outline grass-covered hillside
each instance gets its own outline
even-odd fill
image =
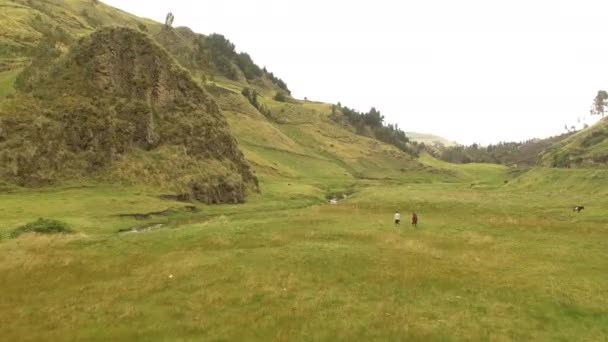
[[[608,166],[608,120],[603,119],[594,125],[584,129],[569,137],[553,145],[542,153],[540,161],[543,166],[551,167],[568,168],[572,167],[583,168],[604,168]]]
[[[331,105],[293,99],[285,82],[267,70],[259,68],[247,53],[238,53],[232,43],[219,34],[205,35],[197,34],[186,28],[175,28],[135,17],[96,1],[13,1],[2,0],[0,4],[7,15],[0,18],[3,25],[12,28],[1,39],[0,59],[4,61],[5,68],[0,77],[0,95],[8,99],[5,111],[22,111],[32,103],[22,104],[25,98],[18,91],[30,94],[35,98],[43,96],[59,99],[63,93],[72,93],[64,85],[70,83],[77,88],[77,93],[85,97],[96,96],[96,88],[107,87],[105,76],[83,84],[88,86],[95,82],[94,88],[80,87],[66,76],[55,80],[54,77],[65,72],[60,68],[74,66],[64,61],[76,55],[82,41],[91,40],[87,36],[106,25],[130,26],[132,35],[146,36],[164,49],[177,67],[172,69],[179,73],[182,66],[188,75],[184,79],[191,79],[200,87],[211,93],[223,116],[227,119],[232,133],[239,141],[239,146],[259,177],[270,179],[309,179],[330,178],[340,187],[348,187],[355,179],[372,178],[415,179],[420,180],[449,178],[450,176],[420,163],[401,149],[379,141],[369,134],[359,134],[355,128],[339,124]],[[72,59],[82,67],[95,68],[94,75],[124,74],[124,80],[130,79],[130,74],[146,69],[136,64],[150,65],[149,60],[136,60],[132,71],[125,65],[107,70],[108,61],[112,62],[112,54],[92,49],[88,55],[80,53],[80,60]],[[168,170],[156,164],[138,150],[134,150],[132,162],[121,163],[121,171],[112,174],[132,179],[162,179]],[[120,91],[101,92],[109,102],[123,103],[119,99],[133,96],[148,101],[149,93],[120,93],[125,87],[114,82],[112,87]],[[132,117],[144,117],[147,110],[130,103],[118,109],[133,113]],[[149,90],[169,95],[173,86],[183,90],[182,84],[173,82]],[[124,58],[133,58],[130,51],[124,55],[123,46],[110,46],[121,42],[106,42],[103,48],[123,54]],[[150,77],[157,77],[153,73],[133,80],[133,89],[151,84]],[[159,127],[148,139],[155,141],[165,128]],[[89,156],[96,159],[99,151],[89,149]],[[80,75],[86,77],[92,70],[82,68]],[[175,151],[164,151],[163,156],[176,155]],[[41,178],[52,178],[56,175],[40,174]],[[35,150],[31,152],[32,160],[38,160]],[[256,96],[243,96],[245,89]],[[93,60],[83,64],[83,56]],[[98,169],[98,164],[84,167]],[[98,112],[114,112],[115,108]],[[93,104],[98,110],[104,105]],[[138,134],[148,134],[137,128]],[[226,169],[213,165],[212,169]],[[67,171],[66,178],[73,178]],[[430,170],[419,174],[418,170]]]
[[[87,177],[97,177],[114,182],[130,182],[157,186],[186,199],[197,199],[208,203],[243,202],[247,186],[255,187],[257,182],[237,145],[217,104],[209,93],[200,87],[182,67],[147,35],[134,29],[109,27],[100,29],[79,39],[64,53],[59,49],[45,51],[50,57],[43,60],[37,59],[19,75],[16,84],[18,92],[0,106],[0,177],[23,186],[40,186]]]
[[[64,44],[78,36],[91,32],[96,28],[106,25],[117,25],[134,27],[153,32],[160,30],[161,25],[151,21],[139,18],[105,5],[100,1],[77,0],[62,1],[56,0],[0,0],[0,19],[3,29],[0,38],[0,72],[5,72],[23,67],[28,65],[40,43],[52,37]]]

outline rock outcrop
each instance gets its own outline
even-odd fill
[[[133,29],[121,27],[112,27],[101,29],[81,39],[66,52],[60,53],[49,63],[33,63],[18,79],[18,94],[0,108],[0,176],[24,186],[40,186],[78,177],[98,177],[125,182],[152,184],[174,189],[178,195],[211,203],[243,202],[247,189],[257,189],[257,181],[230,131],[226,120],[212,97],[161,47],[145,34]]]

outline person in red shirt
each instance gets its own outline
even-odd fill
[[[418,217],[416,213],[414,212],[412,215],[412,225],[413,227],[417,227],[418,219]]]

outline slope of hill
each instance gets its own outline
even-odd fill
[[[608,120],[601,120],[593,126],[586,128],[567,138],[553,145],[541,154],[540,159],[540,164],[549,167],[558,167],[597,168],[603,168],[608,167]]]
[[[48,54],[60,56],[48,63],[35,62],[20,75],[17,83],[19,91],[15,97],[5,103],[0,114],[0,175],[25,186],[50,184],[62,180],[104,174],[113,181],[131,181],[173,188],[180,197],[197,199],[208,203],[243,202],[246,186],[255,186],[256,180],[230,132],[225,120],[213,98],[192,79],[187,71],[177,65],[171,57],[145,34],[130,28],[103,28],[81,39],[64,54],[59,49]]]
[[[98,1],[73,0],[69,1],[55,0],[0,0],[0,19],[4,31],[0,37],[0,71],[21,67],[27,65],[37,44],[51,36],[63,40],[68,40],[80,35],[90,32],[96,28],[106,25],[115,25],[128,26],[145,30],[156,31],[160,30],[161,25],[150,20],[138,18],[134,16],[106,5]]]
[[[0,58],[6,67],[0,78],[0,97],[14,93],[13,80],[21,91],[31,93],[30,98],[19,95],[6,103],[7,111],[25,98],[33,105],[41,106],[36,97],[48,96],[63,87],[63,92],[70,92],[74,89],[65,82],[56,89],[48,83],[37,81],[47,79],[48,65],[69,67],[70,63],[58,64],[52,62],[57,59],[65,61],[67,56],[83,56],[70,49],[74,42],[103,25],[122,25],[142,32],[141,36],[148,35],[166,50],[187,72],[194,82],[211,93],[257,175],[266,182],[304,182],[331,192],[332,188],[343,189],[351,185],[355,179],[387,178],[420,181],[450,179],[452,175],[420,163],[414,158],[395,147],[361,135],[339,124],[331,117],[332,105],[291,99],[286,83],[265,69],[260,69],[246,53],[237,53],[233,44],[219,34],[207,36],[195,33],[187,28],[172,28],[122,12],[100,2],[79,0],[65,1],[18,1],[0,0],[0,4],[12,16],[0,19],[12,27],[9,33],[2,36]],[[126,108],[125,98],[149,99],[149,93],[140,92],[138,87],[125,87],[114,79],[111,91],[102,93],[122,100],[124,110],[140,113],[136,108]],[[50,180],[71,177],[67,174],[62,177],[47,168],[33,167],[38,171],[36,180],[16,179],[23,184],[42,184]],[[97,90],[103,90],[108,80],[106,76],[97,78],[95,87],[79,89],[74,93],[84,97],[96,96]],[[138,173],[132,173],[142,168],[130,168],[128,173],[124,167],[108,178],[131,179],[143,177]],[[249,89],[257,94],[257,103],[242,95],[244,89]],[[161,168],[150,172],[158,179],[170,176]],[[100,53],[99,61],[109,56],[100,50],[90,49],[88,57]],[[134,80],[148,85],[150,80],[147,76]],[[100,162],[96,161],[86,164],[98,171]],[[35,62],[19,76],[15,75],[32,61]],[[130,66],[116,71],[130,74]],[[254,178],[241,172],[245,182]],[[242,163],[238,162],[237,170],[245,170]],[[109,72],[101,66],[100,75]],[[132,66],[135,71],[139,70],[136,61]],[[181,81],[169,85],[181,87]],[[142,65],[147,65],[149,61],[142,60]]]

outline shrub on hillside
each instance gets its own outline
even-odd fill
[[[263,72],[253,61],[250,56],[246,53],[240,53],[234,57],[236,63],[243,72],[247,79],[254,79],[262,76]]]
[[[66,224],[60,221],[40,218],[33,222],[27,224],[16,229],[12,232],[10,236],[14,238],[26,233],[49,234],[64,234],[73,232],[71,228]]]
[[[263,71],[265,75],[269,78],[271,82],[284,91],[289,95],[291,95],[291,92],[288,87],[286,83],[281,79],[275,76],[272,72],[268,72],[266,68],[264,68]]]
[[[288,100],[288,95],[283,92],[280,91],[275,94],[274,99],[276,101],[283,102],[287,102]]]
[[[87,9],[83,9],[80,13],[81,15],[90,26],[95,27],[101,26],[103,23],[94,15],[90,13]]]
[[[595,131],[588,135],[582,140],[581,145],[584,147],[588,147],[596,145],[602,142],[606,139],[608,139],[608,130],[597,130],[599,131]]]
[[[384,117],[378,110],[373,107],[366,113],[362,113],[339,104],[333,107],[330,117],[333,121],[347,125],[353,128],[356,134],[361,135],[368,136],[396,147],[404,152],[414,155],[415,151],[409,146],[409,139],[401,129],[396,125],[384,123]]]
[[[246,97],[252,106],[253,105],[256,109],[260,109],[260,105],[257,98],[258,98],[258,93],[254,90],[248,88],[244,88],[242,91],[242,95]]]
[[[593,155],[592,158],[593,162],[597,163],[601,163],[603,164],[608,163],[608,153],[603,153],[605,154],[601,154]],[[583,159],[581,158],[580,158],[581,160]]]
[[[560,153],[556,153],[553,157],[553,162],[552,167],[561,168],[566,168],[570,167],[572,160],[571,156],[569,152],[558,152]]]
[[[234,67],[233,62],[238,65],[246,76],[253,77],[254,74],[262,72],[255,69],[259,69],[252,61],[249,55],[243,54],[240,55],[236,53],[234,44],[227,39],[223,35],[217,34],[211,34],[200,47],[204,49],[199,53],[209,53],[214,68],[221,74],[229,78],[234,80],[237,78],[238,74]]]
[[[255,107],[259,112],[268,118],[271,119],[273,118],[271,111],[264,105],[259,102],[258,101],[258,94],[256,90],[248,88],[244,88],[241,92],[243,96],[247,98],[251,105]]]

